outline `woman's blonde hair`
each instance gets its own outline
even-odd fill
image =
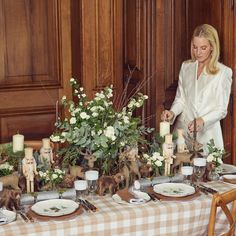
[[[193,38],[196,37],[202,37],[208,40],[212,48],[211,57],[209,62],[206,66],[206,69],[207,73],[212,74],[217,74],[217,73],[219,70],[219,68],[217,68],[217,63],[219,59],[220,53],[220,46],[218,34],[215,28],[212,26],[208,24],[203,24],[201,25],[196,27],[193,33],[191,43],[191,56],[192,60],[196,60],[196,59],[193,52]]]

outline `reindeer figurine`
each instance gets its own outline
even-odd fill
[[[119,162],[118,164],[119,168],[119,172],[124,176],[126,187],[128,187],[130,183],[131,181],[132,183],[132,175],[134,175],[136,177],[141,178],[140,171],[139,173],[139,168],[137,160],[139,156],[138,155],[138,149],[136,148],[129,148],[121,153],[120,152],[119,158]]]

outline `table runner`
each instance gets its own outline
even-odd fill
[[[37,236],[64,235],[84,235],[88,236],[101,235],[124,235],[128,236],[137,235],[143,235],[147,236],[158,235],[164,236],[181,235],[197,236],[206,235],[211,203],[211,199],[212,195],[206,195],[202,194],[199,198],[189,201],[177,202],[168,202],[170,201],[155,202],[151,201],[141,205],[137,205],[119,204],[112,200],[110,196],[98,197],[93,202],[99,209],[99,211],[95,213],[85,213],[73,219],[65,221],[53,221],[45,222],[25,223],[19,216],[17,221],[7,225],[0,226],[0,236],[27,235]],[[234,185],[228,184],[221,182],[212,182],[207,185],[213,187],[218,191],[223,192],[231,189],[235,187]],[[226,227],[226,221],[219,212],[217,219],[217,233],[221,233]]]

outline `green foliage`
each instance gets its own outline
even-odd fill
[[[106,170],[110,164],[103,162],[108,162],[109,159],[114,160],[117,158],[117,154],[126,146],[136,146],[140,143],[145,143],[146,141],[144,137],[145,134],[149,134],[152,130],[141,125],[141,120],[137,117],[133,117],[133,112],[137,107],[141,107],[148,96],[139,93],[132,97],[126,106],[120,111],[117,112],[111,99],[113,95],[113,91],[112,86],[105,89],[95,94],[95,97],[91,100],[89,102],[83,88],[78,85],[76,81],[72,78],[70,81],[73,89],[73,92],[76,97],[77,101],[68,101],[64,95],[62,99],[62,103],[70,116],[59,122],[56,128],[56,132],[51,137],[52,142],[59,142],[63,144],[64,148],[60,150],[59,154],[63,156],[63,161],[74,165],[81,153],[88,152],[96,157],[97,160],[100,160]]]
[[[24,151],[15,152],[14,154],[13,149],[13,147],[12,143],[8,143],[4,144],[1,144],[0,147],[0,156],[8,156],[8,158],[7,162],[14,167],[14,170],[17,170],[19,161],[21,161],[23,159],[24,155]]]

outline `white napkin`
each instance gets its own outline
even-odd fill
[[[130,188],[130,192],[136,197],[129,200],[131,201],[128,201],[132,204],[141,204],[146,202],[150,200],[150,196],[146,193],[141,191],[134,190],[133,188]]]
[[[0,226],[2,224],[6,224],[8,220],[7,216],[3,213],[2,213],[0,209]]]

